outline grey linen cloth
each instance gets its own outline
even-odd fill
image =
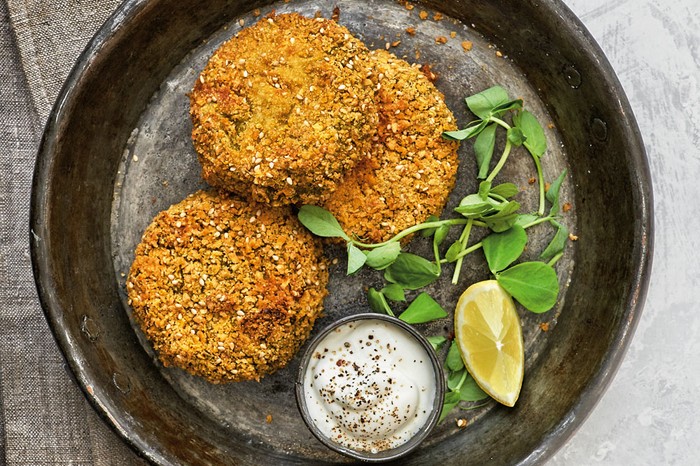
[[[121,0],[7,0],[10,21],[15,37],[23,69],[26,75],[28,87],[33,103],[43,125],[59,92],[75,61],[96,31],[121,2]]]
[[[39,304],[32,276],[28,239],[29,203],[35,155],[46,119],[63,83],[76,59],[96,30],[120,2],[116,0],[0,0],[0,465],[118,465],[145,464],[97,415],[73,381],[51,334]]]

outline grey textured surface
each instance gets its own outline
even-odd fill
[[[655,191],[656,237],[652,279],[645,311],[624,363],[601,402],[571,441],[549,463],[555,465],[603,464],[607,465],[700,464],[700,452],[693,446],[700,433],[700,403],[694,395],[700,384],[700,316],[697,312],[698,253],[700,241],[694,233],[700,222],[693,214],[700,191],[700,152],[697,148],[700,138],[700,5],[697,0],[677,0],[663,3],[650,0],[566,0],[598,41],[614,67],[635,110],[649,156]],[[41,129],[51,105],[77,54],[117,1],[31,1],[9,0],[0,2],[0,282],[0,448],[8,464],[136,464],[141,462],[96,416],[66,372],[38,304],[32,281],[27,239],[27,225],[31,169]]]
[[[66,77],[77,57],[97,29],[122,0],[57,1],[47,0],[6,0],[20,53],[22,65],[30,93],[36,110],[43,122],[49,113]]]
[[[628,95],[643,135],[651,168],[655,199],[655,251],[650,288],[643,315],[624,361],[609,389],[587,421],[569,443],[551,461],[552,465],[602,464],[607,465],[700,465],[700,451],[696,447],[700,429],[698,390],[700,386],[700,320],[698,291],[700,271],[700,243],[697,201],[700,196],[700,51],[700,1],[680,0],[671,2],[608,0],[569,0],[565,1],[585,24],[604,50]]]

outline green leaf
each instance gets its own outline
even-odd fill
[[[467,401],[471,402],[476,401],[480,401],[489,397],[479,386],[470,374],[467,374],[467,377],[464,382],[463,382],[459,391],[461,401]]]
[[[545,312],[552,308],[556,303],[559,287],[557,276],[554,268],[543,262],[525,262],[516,265],[496,275],[496,279],[501,286],[528,310],[537,313]]]
[[[380,292],[388,299],[393,301],[402,302],[406,301],[404,290],[400,285],[394,284],[389,284],[383,288]]]
[[[453,409],[457,406],[460,401],[459,393],[455,392],[449,392],[444,395],[443,404],[440,416],[438,423],[442,422]]]
[[[466,98],[466,103],[469,109],[477,116],[483,120],[489,118],[494,110],[501,105],[508,103],[510,100],[506,91],[501,86],[494,86],[471,96]]]
[[[507,111],[512,110],[518,110],[522,108],[523,104],[522,99],[514,99],[516,100],[511,100],[495,107],[492,111],[492,115],[497,116],[501,115]]]
[[[492,216],[484,218],[482,219],[493,232],[501,232],[506,230],[512,227],[516,223],[518,216],[517,212],[512,214]]]
[[[559,195],[561,186],[567,174],[566,168],[551,184],[545,195],[546,199],[551,203],[550,216],[554,216],[558,214],[559,210]]]
[[[515,115],[513,119],[514,124],[522,133],[525,137],[524,145],[533,156],[538,158],[542,156],[546,150],[547,146],[546,138],[542,127],[534,116],[534,115],[526,110],[523,110]]]
[[[507,199],[516,195],[519,193],[519,188],[513,183],[502,183],[490,189],[490,193]]]
[[[465,367],[457,344],[456,339],[454,339],[451,344],[446,357],[445,364],[448,369],[452,371],[458,371]]]
[[[404,312],[400,314],[399,318],[405,322],[411,324],[417,324],[424,323],[443,318],[447,316],[447,313],[428,293],[422,292],[415,298]]]
[[[527,138],[521,130],[517,127],[512,127],[507,130],[507,138],[512,144],[516,146],[520,146],[525,143]]]
[[[495,211],[498,203],[489,198],[483,199],[477,194],[470,194],[462,199],[459,206],[454,209],[457,212],[468,218],[477,218],[487,213]]]
[[[447,385],[448,389],[455,392],[459,392],[468,374],[464,367],[457,371],[449,371],[447,379]]]
[[[493,202],[493,200],[489,199],[489,195],[491,192],[491,182],[489,181],[482,181],[479,185],[479,191],[478,193],[480,198],[485,201],[489,202]]]
[[[506,215],[517,212],[520,208],[520,204],[516,201],[509,201],[504,203],[500,203],[498,206],[498,210],[497,214],[501,214]]]
[[[394,315],[383,294],[379,292],[374,288],[370,288],[368,291],[368,300],[370,307],[374,312],[381,313],[385,313],[392,316]]]
[[[523,227],[539,219],[540,217],[534,214],[519,214],[515,224]]]
[[[568,238],[569,232],[566,226],[555,221],[550,221],[557,229],[555,235],[545,249],[540,255],[540,259],[544,261],[548,261],[560,253],[564,251]]]
[[[326,237],[339,237],[349,241],[351,240],[344,231],[332,213],[318,206],[304,205],[299,209],[298,217],[301,223],[310,231],[317,236]]]
[[[517,212],[521,205],[515,201],[511,201],[499,205],[499,211],[493,214],[486,216],[482,216],[481,219],[493,232],[502,232],[507,230],[513,226],[517,220],[519,215]]]
[[[488,398],[488,396],[478,385],[473,378],[465,368],[458,371],[450,371],[447,380],[447,386],[453,393],[458,393],[461,401],[469,401],[467,402],[479,401]]]
[[[434,244],[438,246],[443,242],[450,230],[450,226],[448,225],[442,225],[436,230],[434,238]]]
[[[401,247],[399,242],[389,242],[389,243],[374,249],[365,252],[366,256],[366,263],[368,266],[377,270],[382,270],[391,265],[397,258],[401,251]]]
[[[488,176],[488,172],[495,147],[496,124],[494,123],[485,127],[478,135],[473,146],[477,163],[478,171],[477,179],[484,179]]]
[[[503,232],[490,234],[482,240],[482,246],[490,271],[494,274],[506,268],[520,257],[526,245],[528,238],[526,232],[521,226],[513,225],[511,228]]]
[[[347,246],[348,262],[347,267],[347,275],[353,274],[359,270],[366,263],[367,257],[362,251],[351,243],[348,243]]]
[[[428,285],[436,281],[439,275],[439,271],[436,264],[422,257],[409,253],[402,252],[392,264],[386,268],[384,276],[387,281],[400,285],[405,289],[414,290]]]
[[[435,351],[437,351],[446,343],[447,339],[443,336],[428,336],[426,338],[431,345]]]
[[[423,237],[427,237],[432,236],[435,232],[437,228],[430,228],[422,230],[421,229],[421,234]],[[426,221],[422,223],[430,223],[434,222],[439,221],[438,217],[434,215],[430,215]]]
[[[451,131],[447,131],[442,133],[443,138],[451,140],[459,140],[459,141],[471,138],[478,135],[486,126],[490,122],[487,120],[475,120],[470,122],[466,128],[459,130]]]
[[[462,243],[459,241],[455,241],[448,249],[445,255],[445,259],[449,262],[453,262],[457,260],[457,255],[462,251],[463,247]]]
[[[488,201],[488,196],[491,190],[492,185],[490,181],[481,181],[479,184],[478,194],[480,198],[484,201]]]

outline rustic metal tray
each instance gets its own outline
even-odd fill
[[[463,97],[498,83],[524,102],[544,124],[550,146],[544,159],[545,179],[552,180],[565,168],[570,172],[561,195],[573,207],[563,220],[578,237],[557,265],[561,290],[557,307],[541,316],[521,310],[526,349],[526,372],[522,395],[514,409],[492,402],[472,411],[458,411],[440,425],[405,464],[533,463],[545,459],[564,443],[593,407],[617,368],[641,311],[650,261],[652,223],[650,182],[644,151],[632,113],[611,67],[578,20],[559,1],[461,1],[406,4],[380,0],[262,2],[134,0],[125,2],[96,35],[68,80],[47,125],[36,168],[32,206],[32,256],[41,300],[54,334],[85,394],[115,430],[145,458],[160,464],[270,464],[350,461],[328,450],[309,433],[298,412],[293,396],[298,357],[286,368],[260,381],[214,386],[174,368],[163,368],[131,319],[123,288],[135,247],[154,215],[204,185],[191,141],[187,94],[208,58],[223,40],[272,11],[333,15],[371,48],[385,48],[410,62],[429,64],[438,77],[436,83],[462,126],[470,120]],[[345,277],[342,250],[330,247],[327,254],[341,259],[331,270],[330,293],[315,330],[340,317],[367,309],[364,287],[380,285],[381,275],[367,271],[351,278]],[[450,310],[468,283],[488,277],[483,258],[474,254],[466,263],[459,286],[450,286],[448,277],[431,286],[431,294]],[[536,201],[536,188],[527,183],[535,168],[524,152],[513,157],[500,176],[521,186],[526,209]],[[461,145],[458,181],[444,215],[477,185],[471,143]],[[551,230],[533,230],[528,254],[534,255],[551,236]],[[449,334],[450,319],[418,328],[426,334]],[[416,239],[409,247],[417,252],[429,246]],[[456,428],[455,417],[468,418],[467,428]],[[462,41],[472,42],[472,50],[464,51]]]

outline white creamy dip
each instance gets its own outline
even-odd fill
[[[435,373],[427,350],[411,335],[400,327],[379,319],[349,321],[333,330],[320,341],[313,352],[303,380],[305,400],[310,417],[321,432],[331,440],[353,450],[373,453],[398,447],[413,437],[427,421],[431,414],[436,393]]]

